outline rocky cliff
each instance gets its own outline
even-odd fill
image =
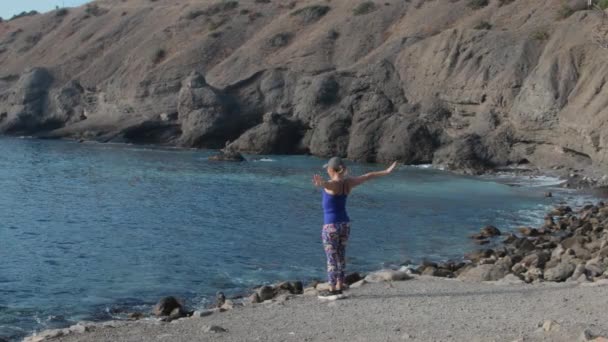
[[[321,0],[288,1],[284,0],[100,0],[81,7],[22,17],[0,23],[0,133],[216,148],[230,141],[233,148],[250,153],[310,153],[321,156],[340,155],[363,161],[399,160],[406,163],[432,163],[475,173],[498,166],[526,163],[545,168],[571,167],[608,170],[608,56],[600,35],[606,24],[601,10],[586,10],[586,0],[385,0],[381,1]]]

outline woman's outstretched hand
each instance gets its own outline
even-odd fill
[[[317,187],[321,187],[323,184],[323,179],[319,174],[315,174],[313,177],[313,184]]]
[[[386,170],[387,175],[388,174],[392,173],[394,169],[395,169],[397,165],[397,161],[393,162]]]

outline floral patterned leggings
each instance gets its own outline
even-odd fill
[[[350,223],[346,222],[323,225],[322,233],[322,240],[327,259],[327,265],[328,281],[333,287],[339,282],[344,282],[346,264],[345,257],[345,249],[350,233]]]

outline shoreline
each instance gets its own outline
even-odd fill
[[[387,283],[390,288],[396,282],[414,279],[438,279],[466,284],[490,284],[506,286],[525,286],[533,289],[540,286],[589,287],[599,286],[608,291],[608,226],[604,230],[603,222],[608,223],[608,205],[601,202],[596,205],[588,205],[577,211],[565,206],[558,206],[548,214],[545,224],[540,228],[521,227],[518,234],[509,233],[503,234],[492,226],[485,227],[472,238],[478,241],[489,241],[504,238],[502,242],[491,249],[482,249],[466,254],[463,259],[467,262],[424,262],[418,267],[403,267],[398,270],[381,270],[364,275],[350,273],[347,280],[354,298],[360,289]],[[177,322],[215,316],[253,306],[265,306],[281,305],[290,300],[302,297],[315,297],[318,292],[327,288],[327,283],[314,283],[304,288],[301,282],[284,282],[279,284],[263,286],[253,290],[249,296],[228,299],[222,298],[214,309],[189,312],[181,305],[166,308],[165,314],[159,314],[157,305],[157,318],[148,318],[143,322]],[[67,336],[67,341],[72,341],[71,337],[93,332],[136,327],[127,321],[111,321],[97,324],[80,323],[70,328],[46,331],[26,338],[25,342],[36,342],[60,339]],[[141,319],[146,314],[136,313],[131,318],[135,320]],[[608,323],[599,330],[608,337]],[[544,333],[552,331],[550,327]]]
[[[608,282],[588,284],[570,283],[547,283],[532,285],[501,282],[468,283],[457,280],[423,276],[416,276],[409,280],[373,283],[351,290],[349,299],[322,303],[314,295],[286,296],[261,303],[219,313],[201,314],[167,323],[158,321],[110,322],[98,324],[81,324],[65,330],[47,332],[47,339],[42,336],[26,339],[25,342],[56,341],[62,342],[111,341],[321,341],[329,340],[346,341],[568,341],[605,341],[602,336],[608,336],[608,324],[604,318],[604,311],[608,296]]]
[[[466,175],[476,177],[496,176],[502,173],[519,177],[541,177],[545,176],[560,179],[560,187],[596,194],[600,197],[608,197],[608,175],[596,169],[590,168],[583,169],[561,168],[544,168],[526,164],[515,164],[504,166],[491,167],[483,170],[483,172],[475,174],[468,173],[466,169],[450,169],[442,165],[428,164],[398,164],[403,166],[437,170],[451,173],[459,175]],[[88,139],[79,139],[67,137],[54,137],[50,138],[43,135],[39,136],[24,136],[2,135],[1,137],[22,139],[63,141],[80,144],[89,144],[134,146],[144,148],[166,149],[174,151],[206,151],[212,153],[216,156],[221,155],[223,149],[219,148],[215,149],[190,147],[166,144],[143,144],[124,142],[118,142]],[[231,162],[250,161],[250,159],[219,158],[214,160],[221,162],[226,161]],[[251,156],[271,156],[275,154],[252,154],[235,151],[235,154]],[[328,156],[309,154],[294,154],[292,155],[311,156],[319,158],[327,158]],[[364,164],[378,164],[382,162],[369,163],[354,161]]]

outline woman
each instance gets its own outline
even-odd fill
[[[347,177],[347,169],[341,158],[333,156],[325,166],[330,179],[327,181],[317,174],[313,176],[313,184],[317,187],[322,187],[322,201],[324,213],[324,223],[322,231],[322,240],[327,259],[328,281],[330,285],[330,291],[320,292],[319,299],[338,299],[343,297],[345,270],[345,249],[350,231],[350,220],[346,211],[346,198],[354,188],[372,179],[388,175],[395,169],[397,162],[393,163],[390,167],[383,171],[373,172],[357,177]]]

